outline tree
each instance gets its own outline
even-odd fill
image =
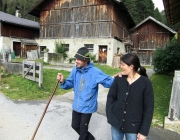
[[[142,0],[144,1],[137,0],[136,3],[136,7],[138,11],[139,19],[138,24],[140,22],[149,16],[154,16],[154,5],[152,1],[153,0]]]
[[[136,0],[125,0],[124,3],[124,4],[127,8],[129,12],[133,18],[135,22],[138,20],[136,18],[138,17],[138,13],[136,9]]]
[[[135,22],[135,23],[139,23],[140,22],[149,16],[154,16],[154,5],[152,1],[153,0],[142,0],[144,1],[136,0],[125,0],[123,1],[128,10],[133,18]]]
[[[0,0],[0,6],[1,4],[0,9],[0,11],[6,12],[7,6],[7,2],[4,0]]]
[[[0,10],[9,14],[14,15],[15,15],[16,7],[19,7],[21,15],[22,18],[26,18],[31,20],[33,19],[34,21],[34,18],[33,16],[29,15],[27,15],[27,12],[40,0],[0,0],[0,2],[2,5],[0,8]],[[38,19],[39,18],[35,18],[37,21]]]
[[[162,22],[162,17],[161,13],[160,13],[158,8],[155,8],[154,13],[154,18],[161,22]]]

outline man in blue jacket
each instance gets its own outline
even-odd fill
[[[62,73],[58,73],[57,78],[60,82],[60,87],[64,89],[69,89],[74,88],[74,98],[72,106],[73,109],[72,114],[72,127],[80,136],[79,135],[79,140],[93,140],[95,139],[93,135],[88,131],[88,127],[92,113],[96,112],[97,110],[97,106],[98,88],[98,84],[102,85],[106,88],[110,88],[111,85],[114,79],[110,76],[104,73],[90,62],[90,58],[88,54],[88,49],[85,47],[81,47],[77,52],[74,57],[76,58],[76,67],[73,68],[72,71],[67,79],[65,81],[64,77]]]

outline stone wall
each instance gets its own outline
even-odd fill
[[[63,54],[55,53],[44,53],[44,62],[46,62],[52,65],[60,65],[64,63],[69,63],[66,59],[65,61],[62,55]]]
[[[3,62],[2,65],[4,68],[6,73],[17,74],[22,74],[22,63],[8,63],[10,62],[6,63]]]

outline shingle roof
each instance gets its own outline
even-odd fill
[[[150,16],[149,17],[145,19],[138,24],[129,30],[132,31],[133,31],[140,26],[146,22],[146,21],[151,20],[155,22],[166,29],[170,32],[174,34],[176,34],[176,31],[175,31],[164,24],[154,18]]]
[[[33,21],[18,17],[5,13],[0,11],[0,21],[2,22],[6,22],[7,23],[19,25],[33,28],[38,28],[39,30],[40,27],[38,22]]]

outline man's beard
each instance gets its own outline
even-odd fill
[[[83,66],[76,64],[76,67],[81,69],[82,67],[83,69]]]

